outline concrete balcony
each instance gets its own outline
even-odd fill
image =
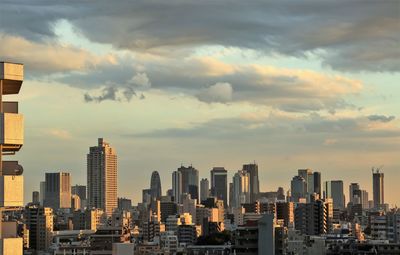
[[[0,239],[0,255],[22,255],[23,253],[23,239],[21,238],[2,238],[4,239]]]
[[[3,84],[3,89],[2,93],[3,95],[12,94],[18,94],[20,90],[23,81],[24,73],[23,65],[21,64],[12,63],[0,62],[0,80],[2,80]]]
[[[7,175],[5,176],[0,176],[0,207],[21,207],[24,205],[23,200],[23,176],[21,175],[17,176]]]
[[[0,142],[3,146],[3,151],[7,152],[14,152],[20,150],[23,144],[24,138],[24,128],[23,115],[14,113],[0,113]]]

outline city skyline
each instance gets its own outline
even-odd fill
[[[146,180],[140,176],[143,171],[159,170],[163,188],[171,179],[166,173],[182,163],[195,165],[204,177],[210,168],[218,165],[237,172],[243,163],[256,160],[260,166],[261,189],[268,190],[276,184],[283,187],[296,169],[308,167],[323,172],[328,180],[342,175],[346,185],[356,180],[363,183],[371,195],[370,168],[382,165],[387,178],[385,198],[389,204],[400,204],[396,182],[400,177],[398,153],[400,146],[399,58],[398,35],[399,26],[398,3],[390,1],[369,2],[313,1],[301,4],[296,1],[258,1],[245,5],[240,1],[221,2],[215,3],[192,1],[148,1],[135,3],[98,1],[95,5],[82,1],[76,4],[45,1],[32,5],[26,0],[2,3],[0,55],[3,61],[20,62],[25,64],[25,80],[20,95],[10,97],[20,101],[19,110],[25,114],[26,142],[22,151],[15,157],[28,168],[25,177],[38,184],[40,174],[53,169],[70,169],[77,179],[85,179],[84,150],[97,136],[111,140],[120,153],[120,176],[121,195],[139,199],[128,188],[132,186],[143,188]],[[27,190],[39,189],[35,184],[27,183]]]

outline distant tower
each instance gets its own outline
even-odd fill
[[[338,209],[344,209],[345,207],[345,200],[343,182],[342,180],[335,180],[331,181],[325,181],[324,186],[325,198],[332,198],[333,202],[333,208]]]
[[[187,167],[181,166],[181,167],[177,169],[181,174],[182,178],[182,193],[188,193],[190,194],[192,199],[199,199],[199,174],[197,169],[196,169],[192,166]]]
[[[223,200],[224,202],[224,206],[227,207],[227,169],[226,171],[224,167],[215,167],[210,171],[211,175],[211,195],[215,197],[219,200]]]
[[[250,177],[250,202],[255,202],[260,191],[259,188],[259,182],[258,169],[258,165],[254,163],[252,164],[247,164],[243,165],[243,171],[245,171],[249,173]]]
[[[152,202],[154,200],[160,199],[161,195],[162,197],[162,192],[160,176],[158,172],[157,171],[153,171],[151,177],[150,187],[151,193],[151,198]]]
[[[89,208],[99,208],[104,210],[109,217],[115,208],[117,208],[117,156],[115,150],[106,142],[101,138],[99,138],[97,146],[90,147],[89,152],[87,155],[87,178],[88,200],[88,204]]]
[[[180,171],[174,171],[172,174],[172,191],[175,203],[181,203],[182,185],[182,175]]]
[[[380,172],[381,168],[374,168],[372,169],[373,179],[373,194],[374,208],[378,209],[381,208],[384,203],[384,173]]]
[[[200,185],[200,202],[204,201],[208,198],[210,194],[209,193],[209,182],[207,178],[203,178],[202,180],[201,178]]]
[[[71,208],[71,178],[70,173],[62,172],[57,172],[55,173],[45,173],[45,187],[44,206],[49,207],[56,211],[57,209],[64,208]]]

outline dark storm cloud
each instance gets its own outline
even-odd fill
[[[21,35],[27,38],[37,40],[54,36],[53,25],[58,19],[67,19],[84,35],[94,42],[109,43],[119,48],[157,53],[174,54],[182,49],[193,49],[199,46],[217,45],[253,49],[263,54],[278,53],[291,56],[304,57],[311,51],[321,57],[323,63],[339,70],[352,71],[364,70],[371,71],[399,71],[400,63],[400,50],[398,46],[400,40],[399,3],[395,1],[241,1],[187,1],[179,0],[163,1],[159,0],[141,1],[20,1],[2,1],[0,20],[2,33]]]

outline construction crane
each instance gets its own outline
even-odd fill
[[[381,173],[379,172],[383,169],[384,165],[382,165],[378,167],[372,167],[372,173]]]

